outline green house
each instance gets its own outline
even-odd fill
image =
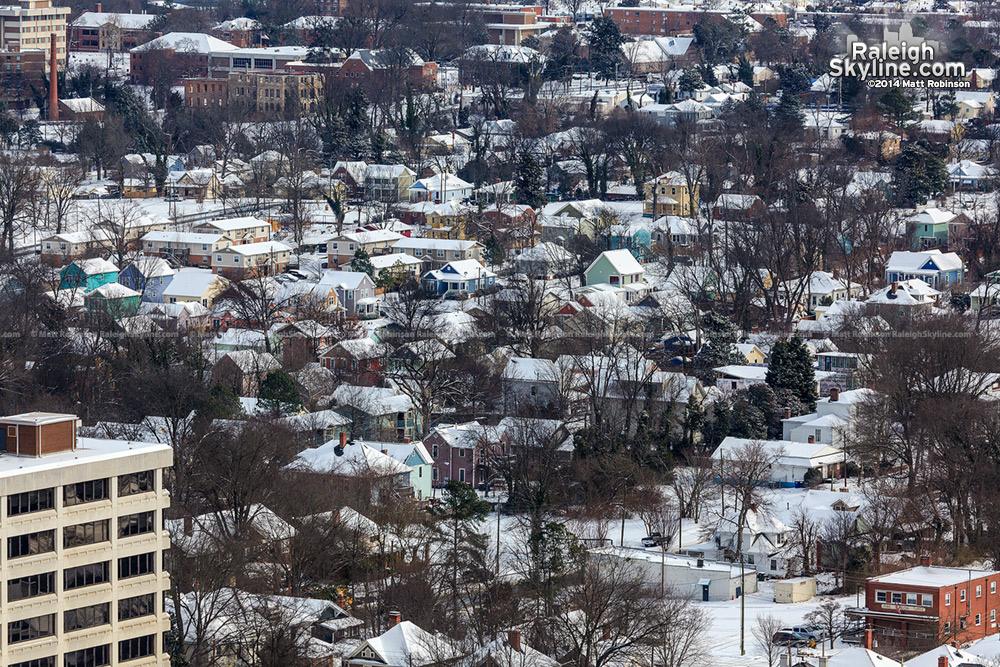
[[[622,287],[643,282],[644,269],[628,249],[619,249],[602,252],[585,271],[586,285],[608,284]]]
[[[92,317],[103,315],[116,320],[133,316],[137,313],[142,295],[138,292],[118,283],[107,283],[91,291],[84,296],[84,303]]]
[[[119,271],[114,264],[104,259],[94,258],[90,259],[80,259],[76,260],[64,268],[60,275],[60,289],[83,288],[84,292],[89,292],[99,287],[118,281]]]

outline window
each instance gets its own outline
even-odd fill
[[[54,578],[54,572],[48,572],[9,580],[8,585],[7,598],[8,602],[55,593]]]
[[[8,548],[7,557],[10,559],[45,553],[54,551],[54,530],[47,530],[8,538]]]
[[[125,640],[119,642],[119,653],[118,658],[119,662],[129,661],[152,655],[155,651],[155,635],[147,635],[141,637]]]
[[[996,580],[990,583],[990,592],[991,594],[995,594],[997,590]]]
[[[982,586],[977,584],[976,589],[976,597],[979,598],[982,596]]]
[[[8,516],[14,516],[29,513],[48,510],[54,508],[54,493],[52,488],[34,491],[30,491],[12,495],[8,497]]]
[[[466,456],[466,448],[459,448],[458,450],[460,459],[461,458],[465,458]]]
[[[10,644],[22,642],[54,635],[55,629],[55,614],[50,614],[32,618],[15,621],[8,623],[8,643]]]
[[[894,604],[902,604],[902,593],[892,592],[891,595],[891,602]]]
[[[144,534],[155,531],[155,513],[152,511],[125,516],[119,518],[119,538],[130,536]]]
[[[990,619],[991,623],[995,622],[996,620],[996,611],[995,609],[990,611]]]
[[[145,595],[122,599],[118,601],[118,620],[123,621],[129,619],[155,614],[155,594],[150,593]]]
[[[922,594],[922,606],[929,607],[933,607],[933,596],[930,594]]]
[[[876,602],[880,602],[883,603],[887,601],[886,592],[884,591],[876,591]]]
[[[102,667],[110,664],[110,645],[107,644],[99,646],[66,653],[64,655],[64,667]]]
[[[53,656],[43,658],[35,659],[12,664],[10,667],[55,667],[56,658]]]
[[[154,471],[150,470],[124,475],[118,477],[119,496],[126,496],[155,491],[155,475]]]
[[[960,601],[962,602],[966,601],[967,597],[967,591],[963,589],[959,593],[960,597]]]
[[[64,570],[64,590],[68,590],[90,586],[108,582],[110,578],[109,573],[109,561],[84,565]]]
[[[946,635],[951,633],[951,622],[945,622],[944,627],[944,632]]]
[[[109,498],[108,487],[108,479],[99,479],[90,481],[77,483],[64,486],[64,506],[70,506],[103,500]]]
[[[436,482],[438,479],[438,470],[436,467],[432,469],[432,480]]]
[[[951,594],[946,592],[945,597],[945,606],[950,606],[951,602]]]
[[[770,568],[773,572],[774,571],[778,569],[777,560],[775,559],[771,559],[770,564]]]
[[[110,624],[110,606],[108,602],[99,604],[75,609],[64,612],[64,622],[63,631],[68,632]]]
[[[100,520],[91,522],[64,527],[64,548],[70,548],[102,542],[109,541],[109,520]]]
[[[976,613],[975,618],[975,625],[980,627],[981,623],[981,614]]]
[[[461,482],[465,482],[466,472],[464,468],[460,468],[459,471],[459,481]]]
[[[149,574],[155,572],[155,561],[153,552],[118,559],[118,579],[124,579]]]
[[[432,445],[432,458],[438,458],[439,452],[439,445],[435,444],[436,445]]]
[[[906,605],[918,605],[918,595],[915,593],[906,593]]]

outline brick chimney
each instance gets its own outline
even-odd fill
[[[96,11],[97,13],[101,13],[102,11],[102,4],[100,3],[96,3]]]
[[[790,419],[791,417],[791,409],[790,407],[787,407],[783,408],[783,418],[786,419]]]
[[[897,292],[898,288],[898,281],[893,281],[891,287],[891,293],[895,294]]]
[[[947,655],[943,655],[938,657],[938,667],[949,667],[949,659]]]
[[[829,398],[830,402],[837,402],[839,399],[839,388],[830,388],[830,396]]]
[[[388,612],[389,626],[393,627],[400,623],[401,619],[401,612],[393,610]]]
[[[509,630],[507,634],[508,642],[511,648],[519,653],[523,652],[522,651],[521,642],[521,632],[517,630]]]
[[[58,84],[57,80],[58,70],[57,45],[57,35],[53,32],[50,36],[50,70],[49,93],[49,121],[59,121],[58,93]]]
[[[341,448],[345,447],[347,443],[347,433],[343,431],[341,431],[339,435],[339,444]]]
[[[407,444],[411,443],[411,439],[408,437],[404,437],[403,439],[403,443],[406,444]]]
[[[839,280],[839,270],[835,267],[832,271],[832,275],[834,280]]]
[[[923,554],[920,558],[920,565],[924,567],[930,567],[932,564],[932,560],[930,554]]]
[[[808,436],[807,440],[809,444],[815,444],[815,438],[813,435],[809,435],[811,436]]]

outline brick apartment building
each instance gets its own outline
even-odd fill
[[[156,34],[150,29],[157,17],[155,14],[145,14],[102,12],[100,2],[96,11],[84,12],[68,26],[69,44],[70,51],[83,52],[127,51],[151,40]]]
[[[605,13],[617,23],[623,33],[637,35],[672,35],[691,34],[695,25],[700,21],[711,17],[726,18],[730,12],[718,10],[701,10],[674,8],[640,7],[620,7],[607,9]],[[770,14],[754,13],[750,15],[759,22],[768,17],[775,19],[782,26],[787,25],[787,16],[783,14]]]
[[[848,615],[863,620],[866,629],[864,644],[867,648],[893,646],[909,649],[926,649],[945,643],[963,644],[998,633],[997,610],[1000,605],[1000,572],[933,566],[930,557],[924,555],[918,567],[867,579],[864,606],[847,610]]]

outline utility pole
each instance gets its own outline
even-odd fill
[[[740,556],[741,581],[740,583],[740,648],[741,656],[746,656],[745,645],[745,595],[746,597],[745,584],[744,557],[741,551]]]
[[[496,557],[496,573],[499,577],[500,569],[500,558],[501,536],[501,522],[500,501],[498,496],[496,505],[497,517],[497,534]]]

